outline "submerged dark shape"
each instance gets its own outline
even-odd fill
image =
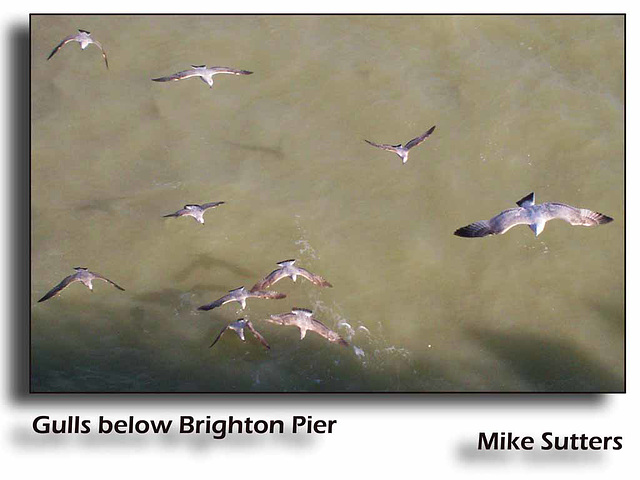
[[[93,291],[92,281],[96,279],[105,281],[111,284],[119,290],[124,291],[124,288],[121,287],[114,282],[103,276],[97,273],[91,272],[86,268],[82,267],[74,267],[75,273],[63,279],[59,284],[54,287],[37,302],[43,302],[60,293],[64,289],[72,283],[77,282],[81,282],[92,291]]]
[[[177,81],[193,77],[200,77],[202,81],[208,84],[210,88],[213,86],[214,81],[212,76],[219,74],[246,75],[250,75],[254,72],[250,71],[218,66],[214,67],[206,67],[206,65],[199,65],[201,66],[192,65],[192,69],[181,71],[166,77],[153,78],[152,81],[160,82]]]
[[[276,263],[281,267],[273,271],[262,280],[257,283],[252,287],[251,291],[263,290],[274,284],[280,280],[290,276],[295,283],[298,276],[305,278],[315,285],[322,287],[332,287],[332,285],[322,277],[314,274],[300,267],[293,265],[297,261],[294,259],[293,259],[283,261]]]
[[[350,345],[338,334],[313,317],[313,311],[302,308],[293,308],[290,313],[285,313],[277,315],[272,315],[265,321],[279,325],[293,325],[300,329],[300,340],[305,338],[307,331],[312,331],[323,337],[333,343],[337,343],[344,346]]]
[[[402,163],[405,164],[408,160],[409,150],[423,142],[427,138],[432,134],[436,127],[435,125],[423,134],[411,140],[404,145],[400,144],[396,145],[383,144],[379,144],[365,139],[365,142],[375,147],[390,151],[398,155],[402,159]]]
[[[201,224],[205,224],[203,215],[207,209],[214,208],[226,202],[222,201],[220,202],[216,202],[206,203],[201,205],[195,204],[186,204],[182,209],[170,214],[162,216],[165,218],[172,217],[191,216],[198,222]]]
[[[240,338],[243,342],[245,341],[244,328],[247,328],[260,342],[266,349],[270,349],[269,345],[264,338],[254,327],[251,321],[245,318],[241,318],[237,320],[230,323],[222,329],[209,348],[213,347],[227,330],[233,330]]]
[[[53,50],[47,59],[48,60],[52,58],[63,46],[70,42],[75,41],[79,43],[82,50],[86,49],[87,45],[93,44],[97,46],[101,51],[107,68],[108,70],[108,62],[106,53],[100,42],[92,38],[91,34],[87,31],[78,29],[78,33],[70,35],[64,38]]]
[[[574,207],[560,203],[545,203],[535,206],[535,196],[533,192],[517,202],[518,207],[506,210],[487,221],[479,221],[458,229],[453,234],[457,236],[471,238],[499,234],[503,234],[516,225],[524,224],[529,226],[537,237],[544,230],[546,222],[555,219],[561,219],[573,225],[592,226],[612,222],[613,218],[594,211]]]
[[[242,309],[245,309],[246,305],[246,299],[251,298],[278,299],[286,298],[285,294],[280,293],[273,291],[249,291],[243,286],[233,290],[230,290],[228,294],[213,302],[199,307],[198,310],[207,311],[218,307],[230,302],[237,302],[241,304]]]

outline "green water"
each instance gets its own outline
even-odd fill
[[[32,248],[31,386],[33,391],[209,391],[213,392],[282,391],[620,391],[624,385],[624,24],[621,16],[209,16],[32,16],[31,29]],[[454,237],[453,230],[506,209],[533,190],[538,202],[562,202],[611,215],[614,223],[589,229],[551,221],[538,239],[523,225],[495,238],[469,239]],[[244,313],[233,303],[207,313],[195,311],[235,287],[252,285],[289,257],[330,281],[335,288],[319,288],[303,281],[282,280],[272,288],[287,294],[284,300],[250,300]],[[318,319],[350,341],[350,349],[327,342],[311,333],[300,342],[298,329],[263,322],[269,314],[288,312],[291,307],[313,308]],[[78,282],[47,303],[36,301],[76,266],[85,266],[123,285],[125,293],[98,281],[92,294]],[[212,89],[198,79],[156,84],[149,79],[186,69],[192,64],[222,65],[256,72],[249,76],[217,75]],[[245,344],[229,331],[212,350],[207,347],[226,323],[247,315],[273,347],[267,353],[249,334]],[[95,45],[82,51],[76,42],[65,46],[48,62],[47,57],[60,40],[79,28],[91,31],[108,53],[109,71]],[[434,126],[436,132],[412,152],[405,166],[395,154],[371,147],[364,142],[403,143]],[[162,219],[186,203],[228,202],[205,215],[204,227],[190,218]]]

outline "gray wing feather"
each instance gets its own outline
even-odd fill
[[[161,77],[152,79],[152,81],[160,82],[177,81],[195,76],[200,76],[199,72],[195,70],[185,70],[166,77]]]
[[[51,298],[59,293],[71,283],[77,281],[75,273],[65,278],[42,297],[38,302],[43,302]]]
[[[260,342],[266,349],[270,349],[269,345],[263,336],[254,328],[253,324],[249,321],[247,321],[246,326],[251,332]]]
[[[436,127],[434,126],[426,132],[420,136],[413,139],[406,143],[405,146],[406,149],[410,149],[418,145],[428,138],[435,129]]]
[[[99,274],[92,272],[91,272],[94,276],[95,278],[100,279],[109,283],[118,289],[122,291],[124,291],[126,290],[114,282],[107,278]]]
[[[546,203],[541,206],[545,207],[544,215],[547,220],[558,219],[564,220],[572,225],[592,226],[611,222],[614,219],[598,212],[594,212],[590,210],[577,208],[572,206],[560,203]]]

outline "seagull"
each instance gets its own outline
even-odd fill
[[[506,210],[487,221],[479,221],[458,229],[453,234],[462,237],[483,237],[488,235],[503,234],[516,225],[523,224],[528,225],[537,237],[543,230],[547,221],[555,219],[561,219],[573,225],[592,226],[612,222],[613,218],[600,213],[574,207],[560,203],[543,203],[535,206],[535,197],[533,192],[517,202],[518,207]]]
[[[151,80],[158,82],[177,81],[193,77],[200,77],[202,81],[208,84],[211,89],[214,82],[213,76],[217,74],[248,75],[252,74],[253,72],[245,70],[236,69],[225,67],[206,67],[206,65],[199,65],[201,66],[192,65],[192,69],[182,71],[166,77],[155,78]]]
[[[333,287],[330,283],[320,276],[315,275],[304,269],[293,265],[297,261],[294,259],[282,261],[277,263],[280,267],[272,272],[262,280],[257,283],[252,287],[251,291],[263,290],[274,284],[283,278],[290,277],[295,283],[298,276],[302,277],[310,281],[315,285],[322,287]]]
[[[93,291],[92,281],[96,279],[103,280],[111,284],[119,290],[124,291],[124,289],[109,279],[97,273],[92,272],[83,267],[74,267],[75,273],[66,277],[57,285],[41,298],[38,302],[43,302],[58,294],[69,285],[74,282],[80,281],[92,291]]]
[[[408,159],[409,150],[423,142],[435,130],[436,126],[435,125],[426,132],[418,137],[415,138],[406,143],[404,146],[400,144],[396,145],[382,144],[378,144],[365,139],[365,142],[375,147],[390,151],[395,153],[402,159],[402,163],[405,164]]]
[[[245,309],[246,305],[246,299],[251,298],[280,299],[285,298],[285,294],[280,293],[273,291],[249,291],[243,286],[233,290],[230,290],[228,294],[209,304],[201,306],[197,309],[200,310],[207,311],[225,304],[231,302],[235,301],[241,304],[242,309]]]
[[[101,44],[97,40],[93,39],[89,31],[79,29],[77,34],[70,35],[66,37],[56,46],[47,59],[48,60],[52,58],[63,46],[72,41],[79,42],[82,50],[86,49],[89,44],[93,44],[97,46],[101,51],[107,68],[108,70],[108,64],[107,57],[106,53]]]
[[[345,346],[350,346],[339,334],[331,330],[313,317],[313,311],[302,308],[293,308],[290,313],[285,313],[277,315],[272,315],[265,321],[280,325],[294,325],[300,329],[300,340],[305,338],[307,331],[312,331],[327,339],[328,341]]]
[[[236,333],[244,343],[245,340],[244,329],[246,327],[262,344],[266,349],[270,349],[269,345],[264,338],[254,327],[251,321],[247,319],[241,318],[237,320],[230,323],[224,327],[210,346],[209,348],[213,347],[219,340],[226,331],[230,329],[236,332]]]
[[[226,202],[222,201],[220,202],[216,202],[206,203],[201,205],[195,204],[189,204],[185,205],[183,209],[177,211],[177,212],[163,216],[163,218],[171,217],[192,216],[198,223],[205,224],[203,216],[206,210],[210,208],[214,208]]]

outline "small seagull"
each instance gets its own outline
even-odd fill
[[[211,89],[214,82],[213,76],[217,74],[248,75],[252,74],[253,72],[245,70],[236,69],[225,67],[206,67],[206,65],[199,65],[201,66],[192,65],[192,69],[182,71],[166,77],[154,78],[152,81],[160,82],[177,81],[193,77],[200,77],[202,81],[208,84]]]
[[[90,32],[83,30],[79,29],[77,34],[70,35],[64,38],[53,50],[47,59],[48,60],[52,58],[63,46],[70,42],[74,41],[79,42],[82,50],[86,49],[87,45],[93,44],[97,46],[101,51],[107,68],[108,70],[108,65],[107,56],[105,51],[100,43],[96,40],[92,38]]]
[[[395,145],[383,144],[378,144],[365,139],[365,142],[375,147],[396,153],[402,160],[402,163],[405,164],[408,159],[409,150],[423,142],[427,138],[432,134],[436,127],[435,125],[426,132],[420,136],[413,139],[408,142],[403,146],[402,144]]]
[[[43,302],[58,294],[69,285],[74,282],[80,281],[92,291],[93,291],[92,281],[96,279],[103,280],[111,284],[119,290],[124,291],[124,289],[109,279],[97,273],[92,272],[83,267],[74,267],[75,273],[65,278],[57,285],[41,298],[38,302]]]
[[[252,287],[251,291],[263,290],[274,284],[280,280],[290,276],[295,283],[298,276],[302,277],[310,281],[314,284],[321,287],[333,287],[330,283],[320,276],[315,275],[304,269],[293,265],[297,261],[294,259],[282,261],[277,263],[280,267],[272,272],[262,280],[257,283]]]
[[[307,331],[312,331],[327,339],[328,341],[345,346],[350,346],[339,334],[331,330],[313,317],[313,311],[302,308],[293,308],[290,313],[286,313],[277,315],[272,315],[265,321],[279,325],[294,325],[300,329],[301,340],[305,338]]]
[[[201,306],[197,309],[200,310],[207,311],[225,304],[231,302],[235,301],[241,304],[242,309],[245,309],[246,305],[246,299],[251,298],[278,299],[286,298],[285,294],[280,293],[273,291],[249,291],[243,286],[233,290],[230,290],[228,294],[209,304]]]
[[[163,216],[163,218],[171,217],[192,216],[198,223],[205,224],[203,216],[207,209],[218,207],[217,206],[226,203],[223,201],[220,202],[216,202],[206,203],[201,205],[195,204],[189,204],[185,205],[183,209],[177,211],[177,212]]]
[[[481,237],[498,234],[503,234],[516,225],[525,224],[538,236],[544,230],[546,221],[557,219],[561,219],[573,225],[592,226],[610,223],[614,219],[600,213],[574,207],[560,203],[546,203],[535,205],[535,197],[533,192],[517,202],[518,207],[506,210],[487,221],[478,221],[455,231],[454,235],[462,237]]]
[[[230,323],[222,329],[222,330],[218,335],[209,348],[213,347],[219,340],[225,332],[229,329],[235,331],[240,338],[243,342],[245,341],[244,328],[246,327],[260,342],[266,349],[270,349],[269,345],[264,338],[254,327],[251,321],[247,319],[241,318],[237,320]]]

